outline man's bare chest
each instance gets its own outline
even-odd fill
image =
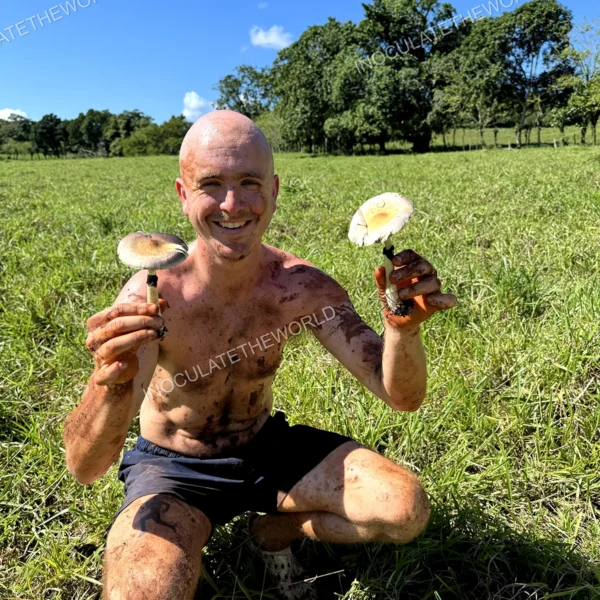
[[[281,306],[278,301],[263,298],[235,308],[225,306],[218,308],[201,302],[195,307],[186,306],[172,312],[166,320],[168,332],[161,344],[161,366],[169,372],[174,382],[189,391],[193,388],[203,388],[213,384],[267,379],[274,375],[280,363],[286,342],[301,332],[298,325],[294,325],[298,316],[298,307]]]

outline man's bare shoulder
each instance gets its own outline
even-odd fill
[[[146,302],[147,292],[147,288],[146,284],[147,278],[147,271],[143,270],[135,273],[124,286],[115,301],[115,304],[119,303],[138,302]]]
[[[267,276],[271,283],[286,296],[305,300],[309,299],[318,306],[322,304],[341,304],[348,301],[348,295],[345,289],[332,277],[308,261],[292,254],[265,244]]]

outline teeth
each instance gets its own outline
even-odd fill
[[[220,222],[220,226],[227,228],[231,228],[231,229],[243,227],[246,223],[246,221],[242,222],[232,223]]]

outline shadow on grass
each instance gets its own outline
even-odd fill
[[[306,542],[295,545],[296,554],[311,575],[316,575],[320,599],[374,600],[387,598],[402,599],[451,599],[495,600],[564,598],[581,599],[600,598],[600,571],[565,544],[512,532],[501,522],[492,520],[476,505],[452,511],[443,508],[435,510],[427,531],[416,540],[405,546],[374,544],[342,546]],[[196,600],[223,598],[277,598],[273,584],[260,561],[245,544],[246,535],[240,520],[216,532],[206,552],[205,575],[196,595]]]

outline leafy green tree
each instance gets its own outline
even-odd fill
[[[597,142],[597,124],[600,117],[600,19],[590,22],[584,22],[579,25],[573,39],[573,46],[566,49],[563,53],[563,59],[572,65],[572,72],[560,78],[560,85],[570,90],[568,105],[571,113],[581,129],[581,140],[584,144],[588,126],[592,127],[594,146]]]
[[[358,42],[358,32],[356,26],[351,22],[343,24],[331,18],[323,26],[311,26],[290,46],[280,51],[272,69],[273,94],[278,100],[278,108],[282,121],[282,134],[284,143],[295,146],[302,146],[311,151],[319,149],[327,150],[326,136],[324,127],[327,119],[336,115],[332,99],[332,86],[339,63],[336,59],[340,53],[345,53]]]
[[[561,69],[561,54],[569,44],[569,36],[572,26],[572,12],[555,0],[531,0],[512,11],[505,13],[497,18],[498,26],[503,33],[502,52],[506,59],[506,66],[516,131],[516,143],[519,148],[522,142],[522,132],[525,128],[527,118],[536,108],[543,96],[542,89],[545,80],[556,78],[556,73]]]
[[[83,135],[82,126],[85,117],[84,113],[79,113],[78,117],[74,119],[65,122],[66,144],[67,150],[75,154],[80,153],[85,147],[85,143]]]
[[[6,141],[2,146],[2,151],[10,157],[10,156],[14,155],[15,158],[18,159],[20,155],[32,154],[32,149],[33,143],[30,141],[17,141],[11,138]]]
[[[469,32],[470,26],[468,22],[448,35],[442,35],[437,25],[445,23],[448,31],[455,10],[449,5],[435,0],[374,0],[373,5],[364,5],[366,19],[359,25],[363,34],[365,58],[369,56],[376,65],[372,70],[373,76],[382,69],[382,62],[396,72],[396,76],[386,75],[386,79],[393,79],[397,87],[389,88],[390,94],[386,102],[394,104],[391,126],[393,136],[411,142],[415,153],[429,150],[432,134],[432,122],[438,121],[436,127],[440,127],[439,119],[441,114],[430,116],[434,108],[434,95],[436,84],[443,87],[444,81],[439,76],[438,63],[452,51]]]
[[[152,118],[137,110],[132,111],[125,111],[117,115],[110,115],[104,127],[103,134],[104,142],[108,149],[109,156],[122,156],[122,144],[123,140],[128,139],[135,131],[152,123]]]
[[[282,133],[282,119],[278,112],[269,110],[263,112],[257,117],[254,120],[257,125],[263,132],[267,138],[272,148],[276,152],[281,152],[284,148]]]
[[[136,130],[129,138],[122,141],[122,148],[123,156],[134,156],[155,155],[160,153],[161,143],[161,138],[160,127],[154,123]]]
[[[241,65],[236,70],[236,75],[228,75],[219,81],[215,88],[219,93],[219,97],[216,103],[216,109],[228,109],[236,111],[252,119],[272,108],[272,88],[268,69],[257,69],[248,65]]]
[[[509,87],[506,77],[505,59],[500,50],[503,34],[496,19],[488,18],[474,23],[469,35],[464,38],[460,46],[454,50],[448,60],[440,61],[445,70],[445,78],[448,83],[442,98],[449,110],[453,107],[460,107],[460,112],[469,125],[475,125],[479,133],[481,145],[485,148],[484,130],[495,122],[503,109]]]
[[[168,121],[159,126],[159,140],[158,153],[163,154],[174,155],[178,154],[182,142],[187,132],[192,124],[186,120],[186,118],[180,115],[171,117]]]
[[[41,120],[35,124],[33,136],[36,147],[43,153],[45,158],[49,154],[53,154],[58,158],[63,150],[63,145],[67,138],[66,128],[60,118],[53,114],[43,115]]]
[[[92,152],[96,153],[102,150],[107,150],[104,135],[104,129],[112,114],[108,110],[98,111],[94,109],[90,109],[85,115],[81,125],[81,131],[85,147]]]

